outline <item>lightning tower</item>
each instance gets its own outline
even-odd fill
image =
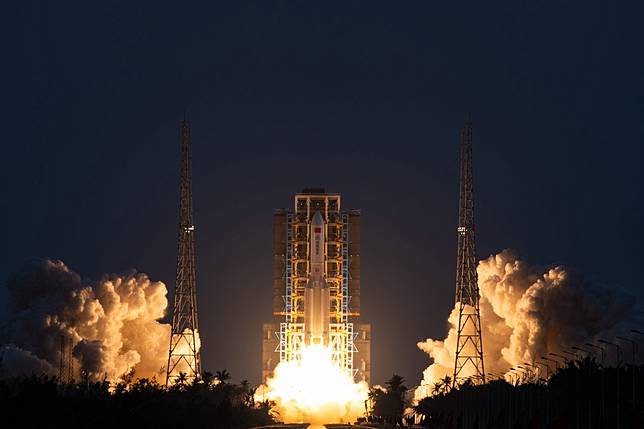
[[[198,329],[198,322],[196,296],[194,233],[192,202],[192,175],[191,160],[192,142],[190,126],[184,114],[181,124],[181,168],[180,191],[180,218],[179,225],[177,258],[173,313],[170,343],[166,379],[166,386],[176,383],[180,377],[190,382],[201,375],[200,344]]]
[[[485,382],[482,339],[479,304],[479,293],[476,268],[476,247],[473,200],[472,147],[472,122],[468,119],[462,131],[461,138],[459,216],[457,235],[456,302],[459,306],[458,334],[455,355],[455,360],[453,384],[457,385],[469,379],[475,384],[481,384]]]
[[[73,359],[72,355],[73,345],[71,338],[67,339],[65,335],[60,335],[60,353],[59,374],[58,379],[60,383],[65,384],[71,384],[73,381]]]

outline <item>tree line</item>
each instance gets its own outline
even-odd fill
[[[590,358],[569,361],[546,380],[527,370],[511,384],[502,378],[494,379],[485,384],[477,385],[467,382],[454,387],[449,376],[432,386],[432,395],[421,400],[413,409],[421,417],[420,424],[428,428],[602,428],[620,429],[644,428],[644,381],[640,378],[644,371],[644,366],[605,367]]]
[[[382,387],[371,387],[365,408],[367,412],[357,423],[378,427],[472,428],[644,428],[644,366],[604,367],[591,358],[570,361],[546,380],[528,371],[510,383],[501,377],[480,386],[467,381],[455,386],[449,376],[433,384],[430,396],[413,405],[403,378],[395,373]],[[28,426],[52,428],[113,428],[117,425],[140,425],[159,428],[207,427],[212,428],[247,428],[273,424],[280,419],[272,410],[274,403],[255,401],[255,390],[246,380],[236,384],[230,382],[230,374],[225,370],[214,373],[205,372],[193,382],[181,374],[174,385],[166,388],[154,378],[136,378],[134,372],[130,372],[113,384],[106,380],[95,382],[84,376],[79,382],[61,383],[57,378],[43,375],[0,379],[0,400],[3,405],[5,420]]]
[[[56,377],[31,375],[27,377],[0,379],[0,401],[3,405],[4,422],[15,422],[20,426],[50,428],[103,428],[128,427],[173,428],[246,428],[274,423],[271,413],[271,403],[254,401],[255,389],[246,381],[236,384],[230,383],[230,374],[224,370],[214,374],[206,372],[194,382],[189,383],[186,377],[180,377],[177,383],[168,388],[159,384],[155,378],[136,378],[133,372],[126,374],[117,383],[111,383],[106,380],[95,382],[86,377],[81,381],[62,384]]]

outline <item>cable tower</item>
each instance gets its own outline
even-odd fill
[[[459,306],[458,334],[456,349],[453,382],[455,386],[469,379],[475,384],[485,383],[485,376],[483,358],[483,350],[479,304],[479,293],[476,268],[476,248],[473,197],[472,150],[472,122],[468,119],[461,134],[460,176],[459,217],[457,235],[456,302]]]
[[[195,228],[193,222],[192,197],[192,167],[191,150],[192,143],[190,126],[184,114],[181,124],[181,168],[180,191],[180,220],[179,224],[177,258],[173,313],[169,353],[166,377],[166,387],[179,381],[189,383],[200,377],[201,371],[200,348],[196,296],[194,234]]]

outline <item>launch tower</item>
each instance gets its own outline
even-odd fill
[[[360,210],[341,210],[341,195],[337,193],[326,193],[324,189],[305,189],[294,196],[294,210],[276,209],[273,219],[274,274],[273,279],[273,308],[274,322],[263,325],[263,380],[269,377],[278,362],[300,360],[302,348],[308,343],[322,343],[331,348],[333,361],[357,380],[370,381],[370,324],[359,323],[360,309]],[[319,279],[318,267],[322,268],[323,288],[318,287]],[[316,246],[320,243],[324,244],[320,255]],[[314,299],[317,305],[311,304]]]
[[[459,219],[457,235],[456,302],[459,307],[458,334],[455,355],[455,361],[453,381],[454,385],[460,384],[469,378],[475,384],[485,383],[485,378],[479,304],[479,293],[476,268],[476,249],[473,198],[472,149],[472,123],[468,120],[463,128],[461,137],[460,173]]]
[[[182,372],[189,383],[201,375],[200,344],[198,333],[198,323],[196,293],[195,264],[194,235],[195,227],[193,223],[192,198],[192,188],[191,149],[192,143],[190,126],[184,115],[181,125],[181,168],[180,191],[180,218],[179,225],[176,275],[172,324],[166,379],[166,386],[174,384]]]

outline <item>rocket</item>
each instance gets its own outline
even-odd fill
[[[305,338],[306,344],[320,344],[324,345],[328,339],[330,304],[330,296],[329,289],[325,277],[325,233],[324,228],[325,224],[321,214],[318,210],[314,215],[310,225],[310,249],[309,253],[310,261],[310,276],[305,289],[304,302],[304,312]]]

